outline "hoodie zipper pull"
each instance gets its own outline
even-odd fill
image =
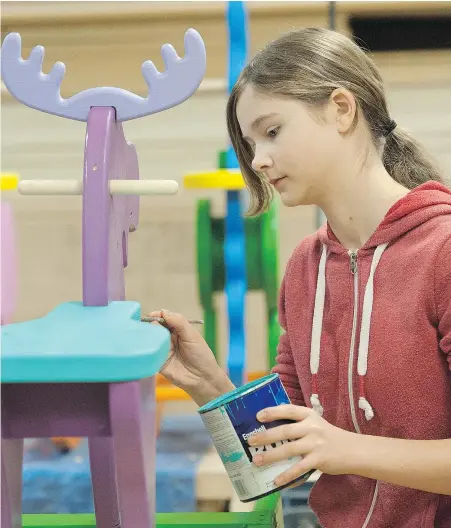
[[[351,251],[351,249],[348,253],[350,257],[350,264],[351,272],[353,275],[356,274],[357,270],[357,251]]]

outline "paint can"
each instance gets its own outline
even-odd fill
[[[262,467],[257,466],[251,461],[256,454],[276,448],[289,440],[265,446],[253,447],[249,446],[247,440],[256,433],[288,423],[296,423],[291,420],[279,420],[268,423],[262,423],[257,420],[256,416],[259,411],[266,408],[291,403],[278,374],[272,374],[242,386],[206,404],[198,410],[203,422],[211,437],[239,499],[244,503],[254,501],[292,485],[297,481],[308,478],[314,471],[313,470],[280,487],[276,487],[274,483],[275,478],[301,460],[302,456],[297,456]]]

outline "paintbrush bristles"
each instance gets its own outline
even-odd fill
[[[163,324],[167,323],[166,322],[164,318],[155,316],[153,317],[145,317],[141,318],[142,323],[143,322],[157,322]],[[191,324],[204,324],[204,321],[199,319],[192,319],[187,321]]]

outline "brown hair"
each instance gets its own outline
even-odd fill
[[[307,28],[289,32],[266,45],[242,71],[229,97],[226,110],[228,131],[245,180],[251,195],[249,214],[258,214],[267,208],[272,198],[272,188],[260,174],[252,169],[253,151],[243,139],[236,113],[237,102],[245,86],[250,84],[262,93],[293,97],[315,108],[323,106],[334,90],[341,87],[347,89],[354,95],[357,105],[357,117],[361,114],[366,119],[375,144],[382,152],[382,161],[387,171],[395,181],[410,189],[430,180],[443,181],[440,173],[419,144],[405,132],[397,127],[389,133],[393,123],[389,114],[381,76],[375,64],[365,52],[349,38],[337,32],[319,28]]]

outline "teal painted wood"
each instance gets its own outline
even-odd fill
[[[60,305],[44,317],[25,322],[2,326],[1,331],[2,354],[1,359],[1,383],[48,382],[52,383],[81,382],[115,382],[137,380],[155,375],[166,361],[170,347],[170,332],[162,327],[140,321],[140,304],[132,301],[115,301],[106,306],[85,306],[78,302],[69,302]]]

